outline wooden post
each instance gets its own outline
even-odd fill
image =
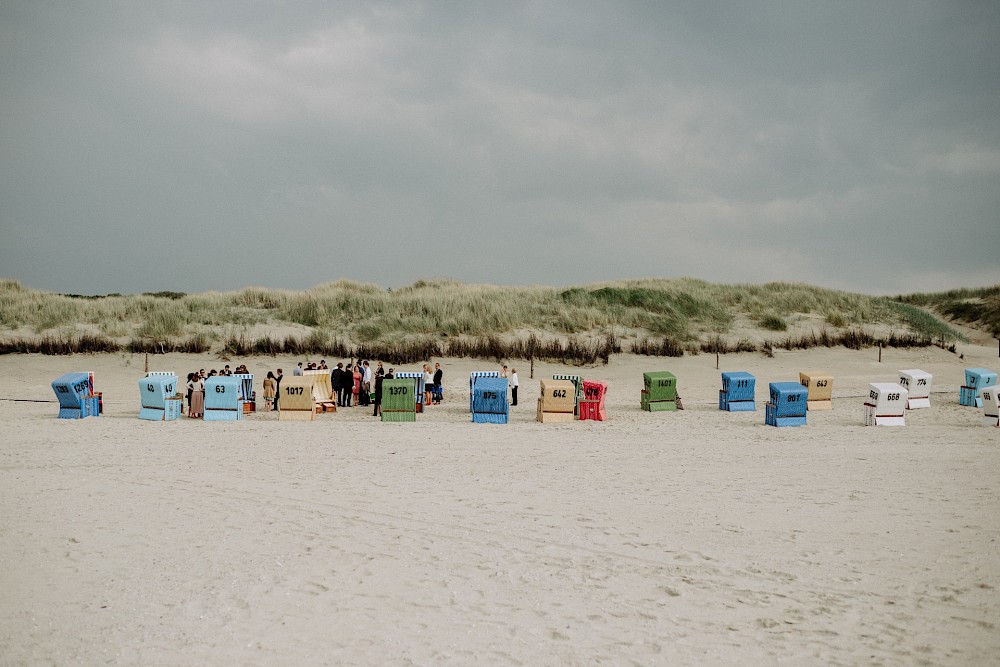
[[[530,359],[530,379],[534,379],[534,360],[533,355]]]
[[[881,363],[882,361],[882,347],[881,342],[878,347],[878,362]]]
[[[719,370],[720,364],[720,356],[718,351],[717,350],[716,357],[716,369]]]
[[[149,370],[148,357],[148,352],[146,352],[145,355],[145,363],[144,372],[148,374]]]

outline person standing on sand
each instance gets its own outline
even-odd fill
[[[299,362],[295,368],[293,370],[293,376],[302,376],[303,374],[303,363]]]
[[[263,396],[265,403],[265,411],[267,412],[271,411],[276,395],[276,380],[273,372],[269,371],[263,383]]]
[[[431,405],[432,397],[434,386],[434,382],[430,364],[423,364],[423,378],[425,390],[424,393],[424,406]]]
[[[372,390],[371,386],[372,380],[372,372],[368,360],[364,360],[362,367],[362,385],[361,389],[362,393],[362,405],[367,406],[371,403],[371,396]]]
[[[435,363],[435,371],[433,376],[434,392],[434,404],[441,404],[443,397],[443,389],[442,385],[443,379],[443,372],[440,366],[440,363]]]
[[[384,374],[376,374],[375,378],[374,405],[373,416],[377,417],[380,416],[382,398]]]
[[[351,389],[353,382],[353,373],[350,369],[349,365],[338,364],[338,367],[344,366],[340,376],[340,395],[341,405],[344,407],[350,407],[351,403]]]
[[[355,364],[352,376],[352,383],[353,405],[357,407],[360,403],[360,395],[363,376],[360,364]]]
[[[277,410],[279,409],[280,392],[280,385],[283,374],[282,369],[278,368],[275,374],[276,386],[276,390],[274,402],[274,409]]]
[[[189,418],[196,418],[203,417],[204,409],[204,391],[205,387],[204,382],[201,378],[195,378],[193,384],[191,407],[189,410]]]
[[[339,407],[343,406],[341,387],[343,370],[343,363],[337,363],[336,367],[331,372],[331,385],[333,392],[333,397]]]
[[[187,397],[187,412],[190,417],[191,411],[191,402],[194,384],[194,379],[198,375],[193,372],[187,375],[186,393]]]
[[[511,405],[516,407],[517,402],[518,378],[516,368],[511,368],[510,388],[511,386],[512,400]]]

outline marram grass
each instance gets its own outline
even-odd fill
[[[393,291],[374,285],[341,280],[301,291],[248,287],[238,291],[189,294],[170,292],[87,297],[50,293],[25,287],[15,280],[0,280],[0,337],[27,341],[26,330],[41,338],[78,341],[82,335],[98,335],[126,349],[214,346],[227,353],[279,353],[357,351],[364,348],[391,349],[396,345],[441,343],[440,352],[453,345],[455,354],[479,349],[500,352],[518,344],[524,349],[523,332],[534,331],[544,341],[557,341],[572,355],[589,358],[595,355],[575,348],[610,335],[632,342],[624,348],[642,354],[748,349],[755,346],[730,334],[740,317],[776,333],[800,315],[817,315],[824,331],[811,334],[823,345],[828,339],[880,343],[865,327],[889,328],[899,340],[962,341],[960,334],[920,306],[972,316],[981,311],[988,315],[999,289],[957,293],[950,301],[942,296],[876,297],[783,282],[760,285],[725,285],[690,279],[650,279],[591,284],[566,288],[466,284],[445,280],[420,281]],[[238,331],[252,325],[308,327],[312,333],[279,341],[222,339],[221,331]],[[769,341],[768,348],[794,346],[799,342],[788,337]],[[959,299],[989,304],[980,308],[954,306]],[[593,349],[602,358],[608,348],[604,343]],[[474,341],[500,340],[500,347]],[[555,356],[564,353],[552,348],[544,352]]]

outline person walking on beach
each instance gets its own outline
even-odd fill
[[[512,368],[511,371],[510,385],[511,389],[512,399],[511,405],[516,407],[517,403],[518,379],[516,368]]]
[[[293,376],[302,376],[303,374],[303,363],[299,362],[295,368],[293,370]]]

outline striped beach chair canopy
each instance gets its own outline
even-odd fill
[[[244,374],[240,373],[238,374],[233,374],[233,377],[239,379],[241,383],[240,388],[240,399],[244,402],[249,402],[253,400],[254,392],[253,387],[254,375],[249,373]]]
[[[583,400],[584,382],[582,376],[571,374],[553,374],[552,379],[555,380],[560,380],[569,381],[573,383],[576,389],[575,398],[575,406],[574,413],[578,412],[580,400]]]
[[[422,371],[417,372],[407,371],[394,372],[394,377],[397,379],[411,379],[415,380],[415,404],[423,404],[424,400],[424,375]]]
[[[301,373],[303,377],[311,377],[313,380],[313,397],[316,402],[322,403],[334,400],[331,375],[331,371],[326,369],[314,369],[312,370],[305,370]]]

